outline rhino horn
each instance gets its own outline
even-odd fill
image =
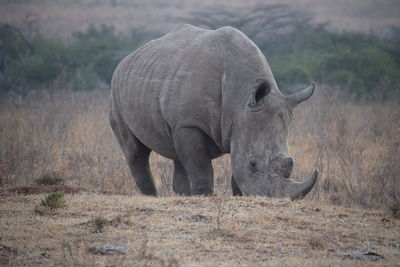
[[[290,181],[286,188],[286,195],[292,199],[299,199],[304,198],[307,194],[312,189],[316,182],[318,177],[318,172],[314,171],[310,178],[304,182],[300,182]]]
[[[314,91],[315,87],[315,83],[313,81],[312,84],[308,87],[299,91],[299,92],[292,94],[288,96],[288,100],[291,106],[294,107],[300,103],[310,98]]]

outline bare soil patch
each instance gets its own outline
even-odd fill
[[[88,193],[80,193],[66,196],[66,207],[57,210],[50,215],[39,216],[34,210],[45,195],[0,195],[0,263],[20,265],[122,265],[126,266],[139,265],[158,266],[162,265],[179,266],[294,265],[326,266],[330,265],[347,265],[358,266],[373,265],[396,266],[400,255],[400,220],[393,218],[389,212],[340,207],[305,200],[298,202],[258,197],[239,198],[231,197],[166,197],[158,198]],[[341,255],[354,251],[363,251],[377,253],[385,258],[376,261],[352,259]],[[90,254],[89,247],[100,247],[105,245],[122,246],[127,248],[126,253],[98,254]],[[100,232],[93,231],[93,218],[104,218],[104,226]]]

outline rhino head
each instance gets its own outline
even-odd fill
[[[311,97],[314,91],[314,83],[309,87],[291,95],[286,96],[277,89],[276,84],[266,80],[257,80],[256,85],[245,96],[235,116],[231,131],[230,150],[233,179],[243,195],[258,195],[281,198],[288,197],[294,199],[304,197],[313,187],[317,179],[318,174],[316,170],[305,182],[297,182],[289,178],[293,169],[294,162],[288,153],[288,135],[289,127],[293,117],[293,110],[295,106]]]

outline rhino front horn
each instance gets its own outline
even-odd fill
[[[292,199],[301,199],[305,197],[311,190],[315,184],[317,180],[318,176],[318,172],[314,171],[310,178],[307,180],[303,182],[297,182],[293,181],[288,184],[286,190],[288,198],[289,197]]]

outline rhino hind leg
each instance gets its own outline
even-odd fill
[[[155,196],[157,193],[152,174],[151,173],[149,163],[149,157],[151,150],[143,144],[136,138],[132,132],[124,122],[119,116],[115,116],[111,108],[110,116],[110,120],[112,129],[123,151],[124,155],[126,159],[132,175],[138,187],[142,194],[147,195],[151,195]]]
[[[196,128],[180,128],[174,135],[174,144],[179,159],[187,175],[189,183],[191,195],[213,195],[213,170],[211,160],[209,153],[208,141],[207,137],[203,132]]]
[[[130,143],[126,144],[127,148],[124,152],[130,170],[135,182],[142,194],[147,195],[152,195],[156,197],[157,193],[153,177],[150,170],[149,161],[149,157],[151,150],[145,146],[138,140],[136,139]]]
[[[191,194],[190,189],[188,178],[183,166],[182,165],[179,161],[175,160],[174,163],[173,183],[173,189],[176,194],[188,196]]]
[[[137,185],[143,195],[152,195],[154,196],[157,195],[156,189],[153,177],[150,170],[149,161],[149,157],[151,150],[145,146],[139,141],[138,141],[137,145],[137,149],[128,157],[126,157],[128,162],[129,167]]]
[[[241,191],[235,181],[233,177],[231,179],[231,183],[233,196],[243,196],[242,192]]]

